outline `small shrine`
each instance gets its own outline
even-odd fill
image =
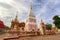
[[[9,36],[10,34],[13,35],[20,35],[20,33],[24,31],[25,23],[23,22],[19,22],[17,18],[19,16],[16,15],[15,19],[11,21],[11,25],[9,31],[8,29]]]
[[[42,19],[40,21],[40,31],[42,35],[46,35],[46,27]]]
[[[53,34],[56,34],[57,30],[57,28],[55,24],[52,24],[51,31]]]

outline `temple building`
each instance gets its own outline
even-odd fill
[[[40,31],[42,35],[45,35],[46,33],[46,27],[42,19],[40,21]]]
[[[36,21],[36,17],[32,10],[32,5],[30,3],[30,9],[26,19],[26,20],[25,24],[24,22],[19,22],[18,19],[18,15],[16,15],[15,19],[12,20],[11,23],[10,29],[7,31],[10,33],[12,33],[12,36],[14,33],[14,35],[18,34],[21,35],[19,34],[24,35],[29,35],[27,34],[32,35],[30,34],[34,35],[36,34],[37,35],[41,35],[39,34],[46,35],[47,33],[50,34],[51,32],[56,33],[56,27],[53,23],[51,30],[49,31],[47,31],[46,27],[42,19],[40,21],[40,30],[38,27]],[[9,34],[9,35],[10,35],[11,34]]]
[[[18,16],[16,14],[16,17],[13,21],[12,19],[11,25],[11,29],[15,30],[19,30],[18,29],[19,22],[17,18]]]
[[[51,31],[54,35],[57,31],[57,28],[55,24],[52,24]]]
[[[0,22],[0,33],[5,33],[8,29],[8,28],[1,19]]]
[[[14,33],[16,33],[24,31],[25,23],[23,22],[19,22],[17,18],[19,16],[16,15],[15,19],[11,21],[11,25],[9,31],[9,32]]]
[[[30,3],[30,10],[27,17],[25,27],[25,31],[29,32],[33,31],[37,31],[38,29],[36,21],[36,18],[32,10],[32,5]]]

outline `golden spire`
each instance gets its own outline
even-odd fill
[[[32,3],[30,3],[30,6],[28,16],[32,14],[31,12],[32,10]]]
[[[42,19],[40,21],[40,25],[42,25],[43,27],[44,23]]]
[[[18,11],[15,18],[16,21],[18,17]]]
[[[17,13],[15,18],[16,20],[17,18]]]
[[[30,10],[32,10],[32,3],[30,3]]]
[[[43,20],[41,18],[40,23],[43,23]]]

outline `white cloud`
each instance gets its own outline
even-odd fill
[[[18,14],[20,18],[21,17],[22,19],[22,15],[25,15],[23,13],[28,11],[28,7],[23,4],[24,3],[19,3],[13,0],[0,0],[0,3],[3,4],[1,3],[5,4],[3,5],[8,4],[9,7],[9,4],[12,8],[11,9],[7,9],[4,7],[2,5],[0,7],[0,20],[3,20],[6,26],[7,24],[9,26],[11,21],[15,16],[18,10]],[[24,0],[24,1],[25,1],[26,0]],[[6,7],[7,7],[7,6],[6,5]],[[8,18],[7,19],[7,17],[8,17]],[[20,19],[20,21],[21,21],[21,20]]]
[[[3,7],[3,5],[0,5],[0,19],[2,19],[5,22],[6,25],[10,25],[11,20],[14,19],[15,16],[18,10],[18,18],[20,21],[25,21],[27,19],[23,18],[23,15],[25,17],[27,14],[29,10],[29,5],[31,2],[32,4],[36,4],[35,2],[36,0],[0,0],[0,4],[2,4],[3,3],[5,7]],[[41,21],[38,19],[43,18],[44,22],[49,22],[49,20],[52,22],[52,19],[49,19],[50,17],[48,19],[44,19],[47,13],[47,10],[50,11],[47,9],[47,7],[50,3],[53,3],[53,5],[57,5],[60,2],[59,0],[48,0],[48,1],[46,1],[46,3],[44,3],[44,5],[43,4],[41,4],[42,5],[42,8],[38,8],[37,11],[34,12],[37,13],[36,17],[37,17],[37,21]],[[57,9],[57,11],[55,12],[55,14],[53,15],[54,16],[55,14],[59,14],[60,15],[60,12],[59,12],[60,10]],[[12,7],[9,9],[9,7]],[[8,5],[8,6],[5,6]],[[8,6],[10,6],[8,7]],[[5,14],[3,15],[3,14]],[[37,3],[38,4],[38,3]],[[51,6],[52,7],[52,6]],[[8,8],[7,7],[8,7]],[[35,9],[34,10],[35,10]],[[7,20],[8,19],[8,20]],[[8,22],[7,22],[8,21]]]

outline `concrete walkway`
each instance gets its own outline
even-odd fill
[[[57,35],[47,35],[39,36],[27,37],[20,37],[17,39],[9,39],[12,40],[60,40],[60,34],[55,34]],[[4,40],[2,39],[8,35],[6,34],[2,34],[4,35],[0,35],[0,40]]]

